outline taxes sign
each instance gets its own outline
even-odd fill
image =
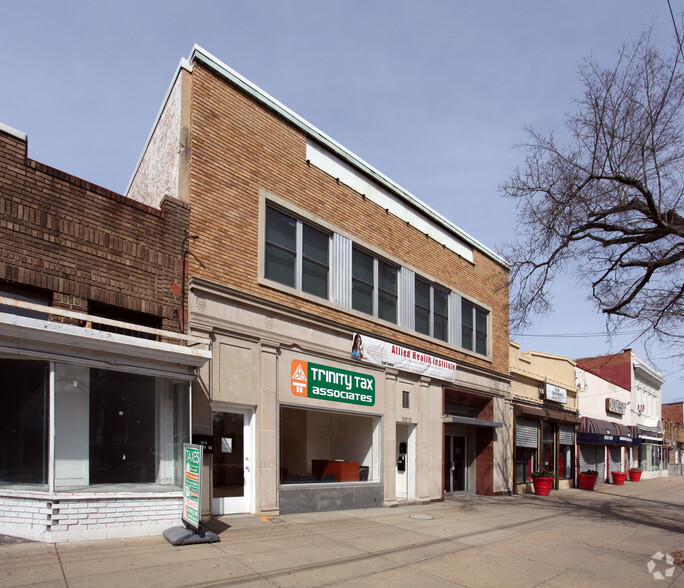
[[[201,521],[201,497],[202,493],[201,474],[203,451],[203,446],[191,444],[183,444],[183,451],[184,456],[183,489],[183,503],[182,520],[198,531],[200,529]]]
[[[368,406],[373,406],[375,402],[375,378],[368,375],[296,359],[291,362],[291,391],[296,396]]]

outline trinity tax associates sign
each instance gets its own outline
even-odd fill
[[[297,396],[368,406],[373,406],[375,402],[375,378],[371,376],[296,359],[291,363],[291,389],[293,394]]]

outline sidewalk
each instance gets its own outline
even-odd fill
[[[525,496],[499,497],[466,496],[427,505],[263,517],[248,515],[222,517],[206,526],[220,535],[220,543],[173,547],[163,537],[56,544],[8,541],[0,544],[0,586],[132,587],[137,586],[407,586],[425,588],[436,586],[684,586],[684,569],[651,558],[655,554],[684,550],[684,477],[674,477],[628,483],[623,486],[606,485],[593,492],[578,490],[553,491],[550,497]],[[672,576],[658,581],[651,572],[666,574],[671,569]]]

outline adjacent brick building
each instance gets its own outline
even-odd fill
[[[575,379],[575,362],[569,358],[531,350],[522,352],[519,343],[510,342],[510,370],[513,380],[511,386],[513,409],[513,443],[514,467],[511,484],[516,493],[532,492],[532,472],[546,470],[554,480],[554,489],[564,489],[573,487],[576,473],[575,430],[580,421],[578,413],[578,392]]]
[[[167,196],[190,205],[189,332],[212,338],[213,360],[202,371],[194,390],[193,431],[207,447],[205,515],[234,512],[288,512],[394,504],[403,500],[433,501],[455,492],[491,494],[510,491],[510,460],[508,342],[508,268],[505,261],[412,195],[198,46],[181,62],[126,196],[155,207]],[[469,195],[454,194],[466,204]]]
[[[578,359],[576,362],[578,367],[598,375],[605,380],[630,391],[629,416],[631,435],[640,445],[633,445],[627,458],[628,465],[642,468],[644,478],[663,476],[667,476],[667,466],[663,450],[663,438],[664,430],[661,418],[661,390],[664,380],[659,372],[634,355],[629,348],[618,353],[595,357]]]
[[[157,532],[178,521],[181,507],[180,476],[180,448],[189,438],[189,383],[210,354],[195,345],[200,341],[183,335],[183,258],[188,239],[189,208],[177,199],[162,200],[152,208],[28,158],[26,134],[0,124],[0,378],[3,382],[0,418],[0,532],[43,540],[108,537]]]

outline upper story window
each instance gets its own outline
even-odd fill
[[[415,329],[422,333],[444,341],[448,341],[448,294],[444,291],[416,277],[415,284]]]
[[[398,277],[398,272],[397,268],[357,248],[352,249],[352,308],[359,311],[364,312],[393,323],[397,323]]]
[[[329,248],[330,238],[328,234],[307,224],[296,218],[269,206],[266,212],[265,277],[280,283],[323,298],[328,298],[329,269]]]
[[[479,354],[486,355],[488,344],[487,340],[488,322],[488,313],[463,299],[462,304],[461,337],[462,347],[469,350],[474,351]]]

